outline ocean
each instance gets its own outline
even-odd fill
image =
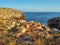
[[[37,21],[43,24],[46,24],[47,25],[48,18],[49,19],[56,17],[60,17],[60,12],[24,12],[25,16],[26,16],[26,20],[29,21]]]

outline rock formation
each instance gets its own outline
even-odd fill
[[[26,22],[24,14],[22,12],[18,11],[19,10],[11,9],[11,8],[0,8],[0,45],[48,45],[49,44],[49,45],[52,45],[52,41],[53,41],[53,44],[57,43],[56,45],[60,43],[60,42],[57,41],[57,40],[55,40],[56,39],[55,35],[56,33],[52,33],[56,31],[52,31],[50,28],[45,25],[45,24],[41,24],[40,22],[29,21],[29,22]],[[58,35],[56,35],[57,37],[60,36],[59,34]],[[60,37],[59,38],[57,38],[60,41]],[[54,41],[55,40],[55,42]],[[54,40],[53,39],[54,39]],[[51,41],[51,42],[50,41]],[[56,41],[57,41],[57,42]],[[57,42],[58,42],[58,43]]]
[[[49,19],[48,22],[48,26],[51,28],[55,28],[60,29],[60,17],[54,17],[56,18]]]
[[[15,26],[15,23],[17,25],[21,23],[19,22],[26,22],[25,17],[25,15],[20,11],[14,9],[8,8],[0,8],[0,30],[8,30]]]

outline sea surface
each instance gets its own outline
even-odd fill
[[[25,16],[26,16],[26,20],[29,21],[37,21],[43,24],[46,24],[47,25],[48,18],[49,19],[56,17],[60,17],[60,12],[24,12]]]

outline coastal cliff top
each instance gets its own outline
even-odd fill
[[[20,11],[15,9],[9,8],[0,8],[0,18],[3,19],[1,18],[5,19],[9,19],[14,17],[19,18],[25,17],[24,16],[24,14]]]

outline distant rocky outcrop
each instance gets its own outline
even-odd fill
[[[48,22],[48,26],[51,28],[55,28],[60,29],[60,17],[54,17],[56,18],[49,19]]]

